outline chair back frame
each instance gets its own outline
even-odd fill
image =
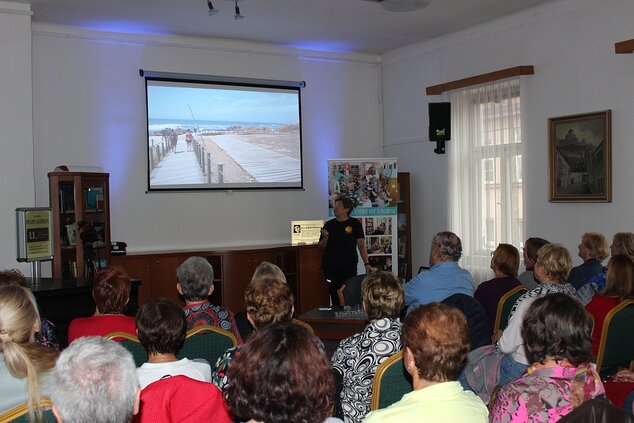
[[[388,369],[392,368],[392,366],[403,366],[403,360],[404,354],[402,349],[388,358],[377,367],[373,381],[372,390],[371,405],[370,409],[371,411],[379,409],[380,405],[380,401],[382,384],[382,380],[384,375]]]
[[[517,286],[506,293],[501,297],[498,303],[494,327],[494,333],[499,330],[503,330],[502,325],[502,319],[504,311],[505,306],[507,302],[510,298],[514,297],[520,292],[528,292],[527,288],[523,286]],[[507,316],[507,321],[504,326],[505,328],[508,323],[508,314]],[[519,298],[519,294],[515,300],[515,301]]]
[[[597,355],[596,364],[597,371],[601,371],[606,354],[606,347],[610,330],[610,325],[615,315],[616,315],[623,310],[628,307],[634,307],[634,300],[624,300],[612,309],[606,316],[604,322],[603,329],[601,335],[599,347]],[[631,361],[630,367],[634,362],[634,361]]]

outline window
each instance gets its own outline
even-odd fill
[[[463,244],[463,254],[462,265],[471,271],[476,282],[489,279],[490,252],[500,243],[510,243],[519,248],[523,242],[523,187],[521,149],[520,90],[519,77],[457,90],[451,93],[453,130],[454,136],[449,152],[450,170],[450,227],[461,237]]]

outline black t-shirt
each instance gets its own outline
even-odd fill
[[[336,219],[332,219],[323,226],[329,232],[329,238],[322,259],[322,269],[355,269],[357,265],[357,240],[364,237],[363,228],[358,219],[349,217],[346,221],[339,221]]]

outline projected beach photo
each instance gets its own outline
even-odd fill
[[[235,188],[282,187],[286,188],[301,187],[301,138],[298,90],[230,86],[147,80],[149,189],[209,188],[230,189]]]

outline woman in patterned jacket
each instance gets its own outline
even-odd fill
[[[401,322],[399,318],[404,302],[404,293],[402,284],[392,272],[376,272],[370,274],[364,279],[362,287],[362,306],[369,318],[370,322],[362,332],[342,340],[338,348],[333,355],[332,362],[335,373],[336,384],[342,387],[339,397],[339,406],[335,411],[336,417],[342,417],[346,423],[352,423],[361,422],[370,410],[372,387],[375,371],[380,364],[392,355],[402,349],[401,332]]]

